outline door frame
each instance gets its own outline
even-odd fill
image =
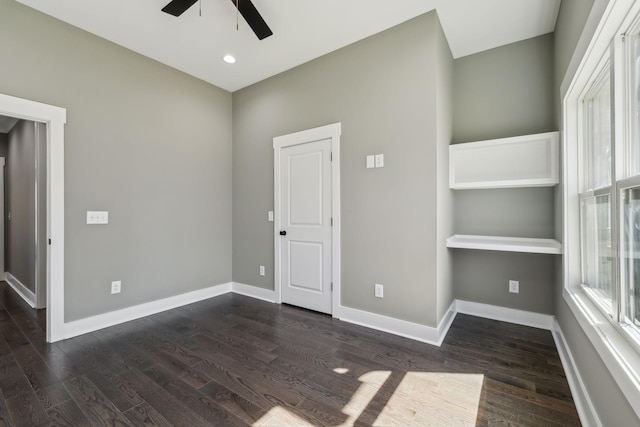
[[[27,120],[45,123],[47,131],[47,237],[52,243],[47,245],[47,295],[46,336],[47,342],[54,342],[64,339],[64,192],[64,129],[66,122],[66,109],[59,107],[19,98],[0,93],[0,114]]]
[[[6,157],[0,157],[0,215],[2,216],[0,220],[0,278],[6,281],[5,251],[6,231],[4,226],[6,215],[5,211],[6,207],[4,202],[5,200],[5,175]]]
[[[340,146],[341,124],[340,122],[273,138],[274,158],[274,270],[274,281],[275,303],[282,304],[281,267],[280,257],[281,249],[281,239],[279,233],[282,225],[280,208],[281,196],[281,165],[280,158],[282,149],[288,147],[322,140],[331,139],[331,145],[332,159],[331,163],[332,185],[331,197],[332,205],[331,209],[333,222],[332,233],[332,281],[333,285],[332,294],[332,317],[339,317],[341,286],[340,241],[341,233],[340,208]]]

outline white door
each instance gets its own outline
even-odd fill
[[[331,203],[332,199],[331,138],[322,140],[284,147],[280,152],[280,250],[281,292],[282,302],[329,314],[332,314],[332,244]]]

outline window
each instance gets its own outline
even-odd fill
[[[589,24],[594,36],[583,45],[585,53],[570,80],[563,82],[563,192],[564,300],[629,402],[640,402],[640,3],[636,0],[595,0],[603,9],[602,21]],[[640,406],[634,405],[635,412],[640,418]]]
[[[578,158],[581,175],[579,179],[579,201],[581,269],[581,283],[586,295],[613,321],[624,325],[640,339],[640,23],[636,23],[628,34],[614,38],[603,57],[594,68],[578,100],[580,105],[577,121],[580,131],[577,143],[581,154]],[[623,153],[616,158],[616,152]]]

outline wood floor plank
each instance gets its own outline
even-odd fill
[[[111,401],[105,397],[102,393],[89,379],[84,376],[80,376],[64,382],[65,387],[77,405],[93,425],[100,426],[129,426],[131,425],[127,419],[115,406]]]
[[[6,400],[4,399],[0,399],[0,427],[11,427],[15,426],[6,404]]]
[[[167,370],[161,366],[157,366],[143,373],[158,384],[183,404],[204,420],[215,420],[220,426],[240,426],[245,424],[239,418],[227,411],[208,396],[176,378]]]
[[[62,381],[72,378],[81,374],[82,372],[64,352],[55,344],[51,345],[45,343],[45,345],[36,345],[34,346],[51,371]]]
[[[60,382],[60,378],[49,367],[40,356],[33,346],[29,345],[30,346],[25,346],[14,352],[14,354],[23,372],[34,389],[46,387]]]
[[[48,415],[51,420],[53,426],[57,426],[64,427],[68,426],[79,427],[88,427],[93,425],[78,406],[74,400],[68,400],[47,410]]]
[[[182,427],[194,427],[211,425],[193,413],[178,400],[160,386],[154,382],[147,376],[136,370],[132,370],[120,375],[123,381],[139,395],[157,412],[173,426]]]
[[[49,409],[67,401],[71,399],[71,397],[62,383],[58,383],[42,388],[34,390],[44,408],[48,410]]]
[[[105,367],[99,367],[86,373],[86,377],[90,380],[119,411],[123,412],[144,402],[137,393],[125,384],[122,381],[116,372],[112,371]]]
[[[268,363],[277,357],[268,351],[263,350],[251,342],[241,338],[232,332],[221,333],[216,331],[203,331],[202,333],[195,336],[196,340],[200,336],[205,336],[226,344],[230,347],[246,353],[250,353],[253,358],[265,363]]]
[[[30,342],[14,322],[5,308],[0,308],[0,336],[1,334],[11,350],[16,350],[23,346],[30,345]]]
[[[275,397],[277,401],[284,402],[287,406],[294,407],[304,399],[296,389],[296,384],[292,382],[294,378],[288,378],[278,373],[274,374],[273,370],[265,369],[250,365],[248,360],[239,361],[222,353],[214,353],[210,354],[202,354],[205,359],[202,369],[211,368],[211,374],[223,369],[232,375],[235,380],[240,383],[250,385],[256,393],[265,397]]]
[[[17,362],[11,362],[3,365],[0,369],[0,389],[5,399],[9,399],[30,393],[33,389],[27,378]]]
[[[199,389],[203,393],[207,395],[222,407],[234,415],[247,424],[253,424],[262,418],[267,411],[261,408],[251,401],[241,396],[215,381],[211,381]]]
[[[272,407],[279,406],[283,407],[292,406],[285,401],[281,399],[272,386],[264,388],[254,384],[252,382],[228,369],[214,361],[206,360],[196,367],[201,370],[213,378],[214,381],[226,387],[235,393],[267,411]],[[207,388],[208,384],[201,388]]]
[[[501,393],[512,398],[518,399],[538,406],[553,419],[557,419],[562,413],[562,416],[569,414],[573,417],[577,416],[575,405],[566,401],[547,397],[538,393],[520,389],[490,378],[486,378],[484,383],[487,388],[496,393]]]
[[[14,424],[18,427],[24,426],[27,427],[46,426],[50,424],[51,422],[44,408],[33,390],[28,393],[24,394],[6,400],[6,404]]]
[[[172,424],[168,421],[158,412],[148,404],[145,402],[137,406],[128,410],[124,414],[135,427],[172,427]]]
[[[170,354],[161,352],[157,354],[159,360],[159,364],[172,372],[176,376],[189,384],[194,388],[198,388],[208,383],[211,379],[208,375],[193,366],[185,364],[181,361],[175,358]],[[199,362],[203,362],[203,359],[199,358]]]

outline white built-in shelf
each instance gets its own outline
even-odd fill
[[[559,149],[558,132],[546,133],[450,145],[450,173],[449,186],[453,189],[473,189],[496,188],[530,187],[553,186],[559,183]]]
[[[447,247],[452,248],[487,250],[497,251],[518,252],[546,254],[562,254],[562,246],[560,242],[552,239],[506,237],[490,236],[468,235],[453,235],[447,239]]]

